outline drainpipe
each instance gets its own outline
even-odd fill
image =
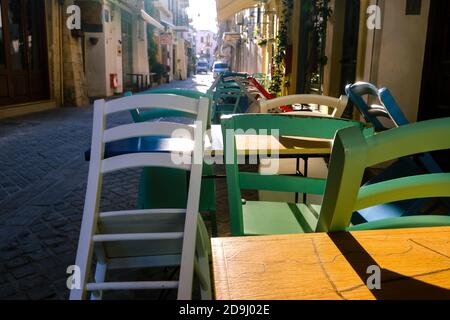
[[[60,59],[60,93],[61,105],[64,106],[64,72],[63,41],[63,28],[65,27],[64,22],[64,0],[60,0],[58,1],[59,5],[59,22],[60,26],[59,35],[60,39],[59,43]]]

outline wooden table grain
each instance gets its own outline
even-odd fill
[[[280,157],[299,156],[304,156],[308,155],[321,157],[330,155],[332,150],[333,139],[322,139],[302,137],[293,137],[283,136],[277,137],[269,135],[236,135],[236,148],[239,155],[255,155],[268,156],[279,155]],[[213,125],[210,132],[209,141],[206,142],[207,150],[212,151],[214,155],[223,155],[224,146],[223,143],[222,129],[220,125]]]
[[[218,300],[384,300],[407,299],[450,299],[450,228],[439,228],[407,229],[328,234],[315,234],[236,238],[218,238],[212,240],[215,295]],[[373,273],[368,271],[369,266],[378,266],[381,270],[381,290],[370,290],[367,286],[367,281]]]

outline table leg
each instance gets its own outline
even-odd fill
[[[308,158],[303,159],[304,161],[304,176],[307,177],[308,177]],[[307,202],[307,194],[305,193],[304,192],[303,199],[304,204],[308,203]]]
[[[301,175],[300,170],[300,160],[298,157],[296,160],[296,174],[297,176]],[[295,196],[295,203],[298,203],[299,199],[299,193],[296,193]]]

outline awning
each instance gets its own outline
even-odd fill
[[[147,13],[143,10],[141,10],[141,16],[144,21],[149,24],[155,27],[160,30],[164,31],[165,30],[164,26],[155,19],[152,17]]]
[[[223,21],[229,18],[235,14],[243,10],[254,7],[260,1],[256,0],[217,0],[217,13],[218,11],[217,17],[219,21]]]
[[[240,33],[232,32],[225,32],[223,36],[223,40],[226,42],[231,42],[241,40],[242,36]]]
[[[177,27],[175,25],[169,22],[164,20],[165,19],[161,19],[161,23],[167,27],[168,28],[173,30]]]

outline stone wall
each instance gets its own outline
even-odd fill
[[[63,30],[62,35],[63,56],[62,54],[63,62],[64,90],[64,106],[83,106],[88,104],[87,89],[84,71],[84,65],[82,49],[82,38],[76,37],[73,36],[71,31],[64,27]],[[64,3],[64,13],[67,6],[71,5],[75,2],[72,0],[66,0]]]

